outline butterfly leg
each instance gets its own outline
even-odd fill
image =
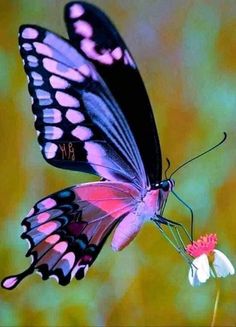
[[[158,219],[159,227],[163,234],[167,236],[167,234],[161,226],[161,224],[163,224],[167,226],[174,239],[175,248],[178,250],[180,249],[185,251],[185,246],[183,241],[178,230],[178,226],[181,226],[182,228],[181,224],[174,222],[166,218],[160,216]],[[173,240],[171,243],[173,244]]]
[[[158,227],[162,234],[177,251],[178,252],[182,255],[187,262],[190,263],[189,257],[187,256],[184,242],[180,234],[179,229],[180,228],[182,229],[189,240],[191,240],[190,236],[184,225],[181,224],[164,217],[160,215],[156,215],[156,217],[152,219],[154,222]],[[162,225],[166,225],[168,227],[172,237],[168,236],[168,233],[163,229]]]
[[[192,238],[191,236],[183,224],[177,222],[169,219],[160,215],[156,215],[156,217],[159,223],[162,224],[166,225],[170,227],[175,228],[178,230],[178,227],[182,229],[184,233],[191,242],[192,242]],[[179,235],[179,230],[178,233]],[[154,220],[156,220],[155,218]]]

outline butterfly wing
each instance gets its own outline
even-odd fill
[[[70,188],[65,189],[39,201],[30,211],[28,215],[22,222],[25,230],[21,237],[29,241],[29,249],[26,256],[32,256],[32,265],[21,274],[5,278],[2,282],[3,287],[9,289],[15,288],[23,278],[30,274],[35,270],[41,274],[43,279],[47,279],[54,276],[60,285],[67,285],[73,277],[80,279],[84,277],[88,269],[93,263],[101,249],[106,239],[112,230],[119,221],[136,207],[140,197],[140,193],[132,185],[124,183],[96,182],[94,183],[81,184]]]
[[[34,25],[25,25],[20,28],[19,37],[20,51],[29,83],[29,89],[32,99],[32,108],[36,119],[35,126],[38,133],[38,139],[44,158],[51,164],[57,167],[87,172],[96,174],[108,180],[131,182],[139,188],[145,189],[147,183],[146,176],[140,154],[130,129],[123,114],[109,90],[92,63],[91,63],[64,39],[49,31]]]
[[[150,103],[143,83],[134,60],[117,30],[106,15],[100,9],[93,5],[88,3],[78,1],[69,3],[65,6],[65,20],[67,27],[70,40],[80,53],[93,63],[100,74],[103,78],[124,114],[133,134],[139,149],[145,169],[151,184],[153,184],[161,180],[162,171],[161,152],[154,119]]]

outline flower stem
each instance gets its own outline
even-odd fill
[[[220,285],[217,281],[216,285],[217,283],[217,290],[215,302],[214,307],[213,314],[212,318],[211,327],[214,327],[215,326],[216,316],[218,308],[220,293]]]

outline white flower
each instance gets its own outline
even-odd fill
[[[195,257],[191,265],[188,276],[190,284],[194,287],[206,282],[210,276],[214,277],[225,277],[229,275],[233,275],[235,273],[235,269],[227,257],[220,251],[214,248],[217,242],[217,238],[215,234],[211,234],[209,235],[203,236],[198,240],[187,246],[186,249],[187,253],[193,257]]]
[[[205,254],[200,255],[200,256],[193,260],[192,265],[189,271],[189,276],[188,274],[189,281],[192,286],[198,286],[202,283],[206,282],[209,278],[210,276],[217,277],[225,277],[229,275],[233,275],[235,272],[235,270],[233,266],[227,257],[220,251],[215,249],[213,252],[214,259],[213,260],[211,266],[210,265],[208,258],[209,257]]]

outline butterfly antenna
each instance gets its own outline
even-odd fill
[[[169,178],[171,178],[175,173],[188,164],[198,158],[210,152],[221,145],[222,144],[224,143],[227,137],[227,133],[225,132],[224,131],[224,136],[222,140],[218,143],[209,149],[198,155],[192,158],[181,165],[175,170],[172,173]]]
[[[191,207],[185,202],[172,190],[171,193],[186,207],[190,212],[191,221],[190,225],[191,223],[190,228],[191,226],[190,231],[190,235],[191,241],[192,243],[194,238],[193,237],[194,222],[193,211]]]
[[[167,163],[167,167],[164,173],[166,179],[168,179],[167,174],[167,173],[169,169],[171,164],[169,159],[167,157],[166,159]]]

